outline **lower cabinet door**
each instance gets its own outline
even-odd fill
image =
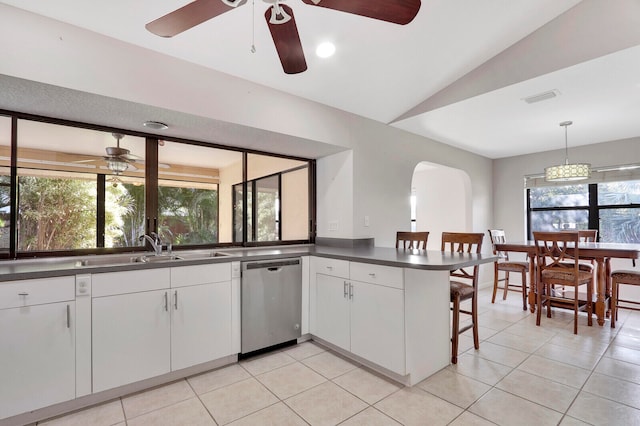
[[[170,296],[169,289],[94,298],[92,302],[92,346],[93,368],[93,393],[142,380],[170,372]]]
[[[232,354],[231,333],[231,322],[232,318],[231,309],[231,281],[214,283],[171,289],[171,307],[172,311],[171,332],[171,362],[172,370],[177,370],[223,357]]]
[[[0,328],[2,332],[2,341],[0,345],[0,419],[19,414],[75,398],[75,302],[71,301],[0,310]]]
[[[320,338],[326,341],[346,350],[350,350],[350,332],[348,282],[345,284],[346,279],[320,274],[316,274],[316,296],[315,300],[316,308],[316,321],[315,334]]]
[[[385,368],[402,375],[406,374],[405,369],[404,299],[404,290],[378,285],[352,281],[353,289],[353,296],[351,300],[351,352]]]

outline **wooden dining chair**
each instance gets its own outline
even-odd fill
[[[429,233],[430,232],[408,232],[398,231],[396,234],[396,248],[400,248],[400,244],[402,243],[402,249],[426,249]],[[420,246],[422,242],[422,248]]]
[[[596,266],[595,259],[591,258],[581,257],[579,264],[579,268],[584,271],[591,272],[593,273],[594,279],[592,280],[592,284],[594,291],[596,288],[595,276],[594,270]],[[583,243],[593,242],[597,242],[597,235],[598,231],[594,229],[588,229],[586,230],[578,230],[579,241]],[[556,291],[560,291],[564,290],[562,287],[555,287]],[[607,295],[610,295],[610,291],[607,291]],[[607,276],[609,276],[609,271],[607,271]],[[608,284],[606,288],[611,288]],[[570,231],[562,231],[565,232],[572,232]]]
[[[451,310],[453,311],[452,328],[452,354],[451,361],[453,365],[457,363],[459,335],[467,330],[472,329],[475,349],[479,349],[478,321],[478,309],[477,305],[479,264],[472,267],[455,270],[450,272],[450,302],[452,303]],[[459,253],[481,253],[481,249],[484,233],[460,233],[442,232],[441,250],[444,252]],[[471,323],[461,328],[460,325],[460,314],[463,313],[471,316]],[[461,309],[461,302],[471,299],[471,311]]]
[[[579,232],[562,232],[533,232],[536,250],[537,280],[537,313],[536,324],[540,326],[542,306],[547,305],[547,317],[551,318],[551,307],[552,303],[567,307],[572,307],[574,314],[574,334],[577,334],[578,324],[578,311],[586,307],[588,315],[588,325],[592,326],[593,298],[593,273],[580,268],[579,249]],[[565,292],[555,291],[552,286],[573,287],[573,295],[571,299],[559,296]],[[579,294],[578,290],[581,285],[587,285],[587,300],[584,306],[580,306]]]
[[[523,310],[527,310],[527,283],[526,278],[530,268],[529,261],[511,261],[507,252],[496,250],[496,244],[506,243],[505,231],[501,229],[488,229],[493,248],[493,254],[499,258],[494,264],[494,283],[493,288],[492,303],[495,303],[496,294],[498,289],[503,289],[503,295],[502,299],[506,301],[508,291],[516,291],[522,293]],[[521,284],[514,284],[510,282],[510,272],[521,274]],[[504,278],[499,278],[499,271],[504,272]],[[504,282],[503,287],[499,287],[499,282]]]
[[[611,328],[615,328],[615,323],[618,319],[618,308],[640,311],[640,302],[627,299],[620,299],[619,295],[620,285],[627,285],[640,286],[640,272],[633,270],[615,270],[610,274],[611,282],[611,297],[610,301],[611,315]],[[620,301],[626,304],[624,305],[620,305]]]

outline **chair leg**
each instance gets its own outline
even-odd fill
[[[472,298],[472,322],[473,328],[472,326],[473,333],[474,343],[474,347],[477,351],[479,348],[479,338],[478,321],[477,314],[478,310],[477,305],[477,293],[475,293]]]
[[[451,340],[452,344],[452,351],[451,364],[457,364],[458,341],[459,335],[460,304],[460,300],[459,295],[454,296],[453,307],[452,332],[452,336]]]
[[[617,319],[617,313],[618,309],[617,308],[618,288],[618,284],[615,279],[611,284],[611,294],[610,303],[611,315],[610,313],[611,328],[615,328],[615,323]]]
[[[497,263],[494,263],[494,284],[493,289],[492,302],[490,303],[495,303],[495,300],[498,287],[499,278],[498,273],[499,273],[497,265]]]
[[[546,293],[547,317],[550,318],[552,317],[551,312],[551,302],[549,298],[552,294],[551,284],[547,284],[546,289]]]
[[[540,326],[541,321],[542,303],[542,284],[538,282],[537,285],[536,290],[537,288],[536,295],[536,326]]]
[[[503,300],[506,300],[509,287],[509,271],[505,271],[505,278],[503,294]]]
[[[587,308],[588,318],[588,326],[592,326],[593,322],[592,323],[593,303],[593,285],[594,280],[591,281],[593,282],[588,284],[587,294],[588,302]]]
[[[527,272],[523,270],[521,280],[522,278],[522,292],[523,306],[523,310],[527,311],[527,289],[526,278]]]

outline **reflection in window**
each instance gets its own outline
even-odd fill
[[[144,231],[144,164],[145,142],[143,138],[25,120],[19,120],[18,125],[18,224],[17,251],[39,251],[89,249],[101,247],[133,247],[142,245],[138,238]]]

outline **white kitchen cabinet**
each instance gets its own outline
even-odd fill
[[[325,341],[400,375],[405,375],[404,298],[402,269],[378,265],[358,263],[317,257],[319,261],[314,265],[315,279],[313,285],[316,293],[312,299],[314,321],[312,334]]]
[[[232,354],[232,304],[231,263],[179,267],[171,269],[171,368],[175,370],[221,358]]]
[[[351,281],[352,289],[352,297],[350,305],[351,313],[351,352],[372,362],[400,374],[405,374],[404,309],[404,290],[373,284],[355,281]]]
[[[169,288],[158,290],[93,298],[92,313],[93,393],[142,380],[170,372],[170,323]]]
[[[350,302],[348,296],[348,286],[349,284],[347,279],[321,274],[316,274],[315,315],[316,315],[314,335],[345,350],[349,351],[351,346],[350,313]]]
[[[3,283],[0,300],[4,309],[0,309],[0,326],[2,341],[0,348],[0,419],[75,398],[75,281],[74,277],[27,280]]]
[[[128,271],[96,274],[92,276],[92,355],[93,393],[142,380],[170,372],[170,277],[169,268],[134,271]]]
[[[146,379],[173,371],[221,358],[232,354],[232,292],[230,263],[211,264],[100,274],[93,275],[93,392],[99,391]]]

